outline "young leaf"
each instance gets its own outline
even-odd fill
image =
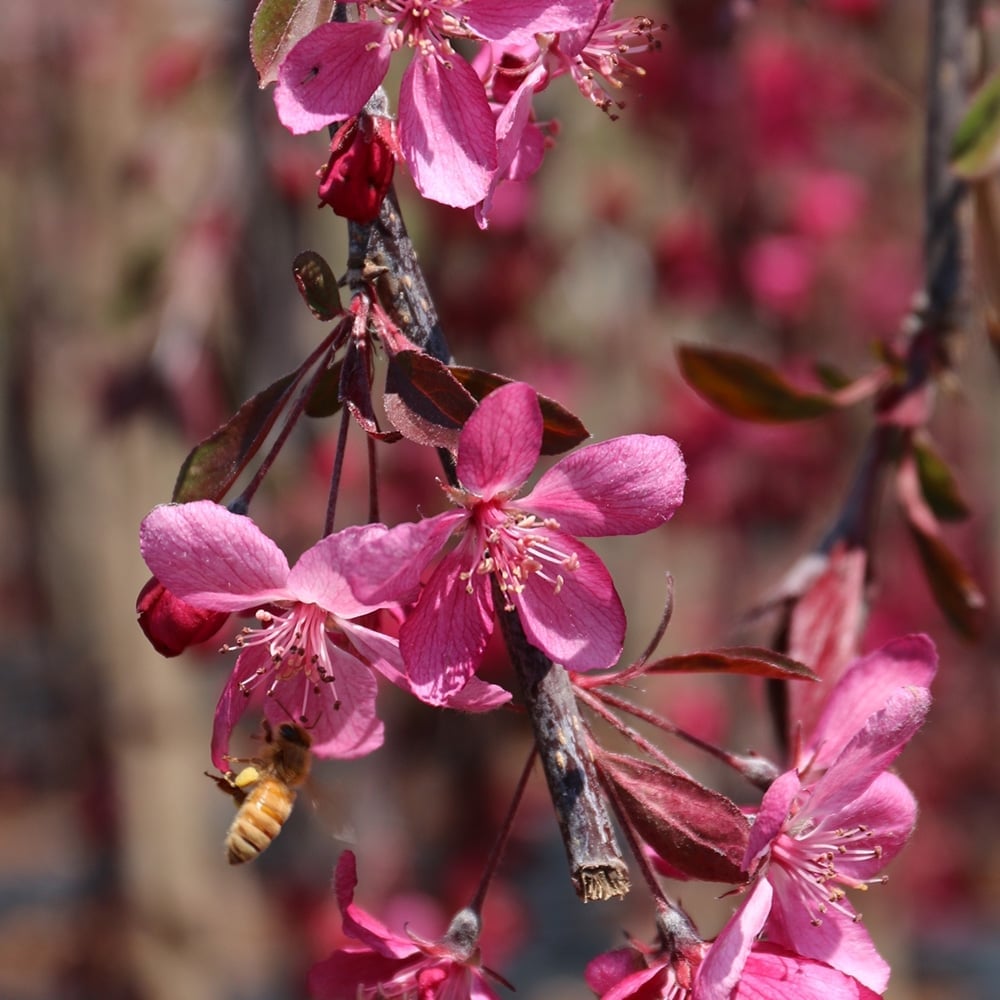
[[[180,503],[203,499],[221,500],[261,445],[285,401],[285,393],[298,374],[294,372],[282,377],[244,403],[232,418],[194,448],[182,464],[173,492],[172,502]]]
[[[678,358],[682,373],[688,383],[703,397],[731,416],[758,422],[785,422],[815,418],[839,408],[837,402],[827,395],[799,391],[770,367],[747,356],[732,352],[691,345],[682,345],[678,350]]]
[[[1000,162],[1000,69],[989,77],[975,95],[965,116],[957,128],[952,142],[951,157],[952,168],[959,176],[969,180],[974,180],[985,176],[995,170]]]
[[[961,494],[956,481],[951,471],[925,435],[913,440],[912,445],[921,491],[928,505],[937,518],[947,521],[963,520],[969,516],[970,509]]]
[[[329,264],[318,252],[307,250],[299,253],[293,261],[292,268],[297,287],[306,304],[315,317],[323,321],[329,321],[341,314],[342,309],[337,281]]]
[[[674,868],[690,878],[708,881],[739,883],[747,880],[741,864],[747,845],[749,825],[746,817],[731,800],[700,784],[680,769],[661,762],[642,761],[628,756],[599,751],[596,761],[601,777],[613,788],[614,796],[643,840]]]
[[[560,454],[578,445],[591,435],[577,416],[549,397],[539,394],[538,398],[543,418],[543,436],[541,453],[547,455]],[[468,367],[453,365],[448,369],[477,402],[494,389],[511,381],[503,376]]]
[[[670,656],[656,661],[645,668],[644,673],[695,673],[706,672],[739,674],[787,680],[800,679],[816,681],[818,677],[806,665],[773,650],[760,647],[730,647]]]
[[[250,49],[252,60],[259,76],[259,86],[263,88],[276,81],[280,65],[295,44],[319,24],[329,20],[334,0],[261,0],[253,16],[250,33]]]
[[[976,639],[981,636],[985,622],[985,598],[977,583],[955,554],[946,546],[940,537],[925,530],[911,520],[909,526],[924,568],[925,574],[937,604],[954,629],[967,639]]]

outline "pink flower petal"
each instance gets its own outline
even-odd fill
[[[457,462],[457,475],[462,486],[481,497],[490,498],[500,493],[509,493],[520,487],[531,473],[540,455],[543,427],[541,412],[535,391],[526,383],[511,383],[494,390],[482,400],[467,422],[460,435]]]
[[[510,692],[499,686],[490,684],[472,676],[462,689],[450,696],[444,703],[442,707],[473,713],[479,713],[491,711],[511,701],[512,696]]]
[[[570,670],[583,671],[605,669],[617,662],[622,650],[626,624],[625,613],[608,571],[599,557],[577,540],[558,532],[549,532],[550,544],[558,550],[576,555],[579,567],[564,572],[562,585],[557,594],[553,585],[534,574],[529,577],[522,592],[513,596],[527,638],[552,659]]]
[[[823,963],[810,960],[764,943],[751,952],[746,963],[743,977],[732,996],[732,1000],[877,1000],[878,995],[845,974]],[[695,999],[702,1000],[696,989]]]
[[[249,696],[243,693],[239,683],[254,676],[259,666],[266,669],[269,664],[266,651],[258,645],[244,650],[237,659],[236,664],[222,691],[215,710],[211,743],[211,758],[214,766],[224,773],[230,766],[225,756],[230,752],[231,733],[245,712],[262,708],[265,689],[261,686],[252,689]]]
[[[338,862],[334,880],[337,899],[342,915],[344,932],[386,957],[397,959],[410,957],[418,953],[419,949],[414,943],[396,935],[376,918],[354,904],[354,890],[357,884],[356,861],[352,851],[344,851]]]
[[[483,38],[495,42],[513,45],[533,42],[536,35],[565,31],[587,25],[593,21],[595,0],[561,0],[555,3],[544,0],[518,0],[517,4],[506,0],[469,0],[462,7],[462,14],[474,31]]]
[[[854,919],[855,914],[846,900],[840,904],[843,910],[830,906],[818,924],[812,923],[811,918],[815,902],[815,896],[806,896],[803,882],[797,878],[790,878],[780,867],[774,866],[768,874],[775,891],[770,917],[766,929],[769,940],[805,957],[816,959],[841,971],[881,995],[888,981],[890,970],[888,965],[877,952],[864,925]]]
[[[825,775],[815,783],[808,808],[818,815],[836,811],[854,801],[884,771],[889,767],[922,724],[930,705],[930,694],[925,688],[908,687],[897,689],[889,698],[884,709],[872,716],[862,730],[858,732]]]
[[[532,100],[537,86],[545,79],[547,74],[544,64],[539,64],[525,78],[497,116],[495,131],[497,143],[497,168],[491,180],[488,192],[476,209],[477,224],[484,230],[487,226],[487,219],[495,190],[501,181],[514,174],[510,169],[522,148],[522,141],[532,108]],[[530,167],[533,160],[531,148],[525,150],[520,176],[529,176],[533,171]],[[534,169],[541,163],[541,156],[537,156]]]
[[[769,847],[782,830],[789,816],[792,804],[802,787],[796,770],[790,770],[782,775],[773,782],[764,795],[750,831],[747,847],[742,867],[749,872],[752,865]]]
[[[356,618],[384,604],[389,600],[372,604],[360,601],[355,590],[356,580],[368,578],[360,574],[358,570],[368,562],[368,546],[382,540],[390,530],[380,523],[346,528],[342,531],[325,537],[301,556],[289,575],[288,585],[302,602],[315,604],[343,618]]]
[[[913,795],[901,779],[894,774],[886,772],[877,777],[873,783],[844,810],[831,819],[838,827],[850,829],[861,825],[872,831],[871,846],[877,849],[877,856],[867,857],[860,851],[839,856],[836,861],[837,871],[847,876],[863,880],[874,876],[896,856],[909,839],[916,824],[917,806]]]
[[[362,108],[385,76],[392,52],[385,40],[386,28],[378,21],[360,21],[347,23],[326,23],[318,26],[295,45],[281,65],[274,97],[279,120],[295,135],[318,130],[333,121],[350,118]]]
[[[373,534],[366,539],[363,557],[359,557],[351,569],[350,578],[355,593],[359,599],[373,606],[383,606],[387,603],[408,603],[416,598],[423,572],[468,514],[463,509],[451,511],[413,523],[402,523],[380,534]]]
[[[140,550],[153,574],[176,596],[195,607],[219,611],[238,611],[289,598],[287,583],[289,571],[285,555],[248,517],[237,515],[210,501],[198,501],[193,503],[157,506],[144,520],[140,529]]]
[[[773,893],[771,885],[765,880],[759,880],[733,915],[707,953],[698,971],[695,992],[695,1000],[730,1000],[734,986],[741,980],[744,968],[755,940],[763,927],[771,908]]]
[[[377,682],[367,665],[331,644],[329,654],[334,673],[334,682],[317,686],[315,680],[299,670],[286,680],[278,682],[271,696],[264,699],[264,715],[276,725],[290,718],[304,719],[312,738],[312,753],[319,758],[353,759],[366,755],[381,746],[384,740],[384,728],[376,713]]]
[[[400,645],[413,691],[419,698],[430,704],[446,705],[466,684],[479,665],[487,640],[493,629],[493,607],[489,578],[473,576],[473,593],[467,593],[467,582],[459,576],[462,563],[457,552],[449,555],[432,575],[417,606],[401,628]]]
[[[928,688],[936,672],[937,656],[933,643],[925,635],[913,635],[892,641],[856,662],[844,675],[833,689],[809,742],[816,754],[810,765],[810,769],[824,769],[830,766],[854,735],[864,727],[869,717],[884,707],[890,694],[901,686],[907,685]]]
[[[497,154],[494,121],[482,83],[466,61],[456,54],[446,68],[436,59],[416,55],[403,75],[399,98],[399,137],[404,156],[417,187],[426,198],[459,208],[471,207],[484,198],[497,164]]]
[[[624,535],[645,532],[669,519],[683,500],[685,467],[677,444],[669,438],[661,436],[631,435],[588,446],[566,456],[542,476],[535,488],[519,501],[519,506],[545,517],[555,518],[563,531],[580,536]]]
[[[367,949],[338,949],[324,960],[313,965],[308,974],[308,995],[315,1000],[355,1000],[360,995],[373,994],[380,984],[391,982],[400,968],[402,960],[383,956]]]

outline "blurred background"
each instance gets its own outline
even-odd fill
[[[315,172],[327,156],[322,134],[294,139],[277,125],[270,94],[259,91],[245,45],[252,6],[237,0],[106,0],[98,5],[54,0],[0,5],[0,366],[3,400],[0,495],[0,998],[252,1000],[304,996],[304,970],[343,941],[328,881],[339,850],[359,844],[360,902],[381,915],[441,907],[441,920],[468,900],[529,747],[524,719],[509,713],[472,721],[383,692],[387,745],[365,761],[318,765],[315,784],[272,849],[252,867],[229,869],[220,847],[233,807],[205,778],[212,710],[232,660],[216,651],[228,634],[177,660],[160,659],[135,626],[134,600],[148,575],[137,552],[137,525],[151,506],[168,499],[182,457],[249,395],[296,365],[325,331],[297,297],[289,263],[306,246],[345,267],[345,228],[328,210],[316,211]],[[873,343],[895,336],[921,283],[923,102],[928,3],[905,0],[760,1],[652,0],[623,7],[667,24],[615,122],[585,102],[565,78],[543,95],[537,115],[560,120],[559,140],[531,185],[502,187],[489,231],[478,232],[470,215],[419,202],[400,173],[399,193],[449,340],[459,361],[526,379],[579,414],[597,439],[633,432],[672,434],[689,461],[688,498],[675,520],[652,536],[595,544],[613,571],[630,618],[627,656],[644,648],[662,613],[664,570],[675,576],[675,610],[664,653],[741,642],[747,613],[824,531],[841,504],[871,418],[865,405],[823,420],[782,427],[741,424],[715,412],[680,381],[673,350],[686,340],[744,351],[805,380],[816,360],[857,376],[873,366]],[[930,633],[942,654],[931,720],[899,761],[923,808],[915,838],[862,908],[877,944],[894,966],[893,998],[993,998],[1000,980],[1000,771],[996,743],[999,634],[993,617],[978,644],[957,638],[932,600],[890,496],[886,498],[876,565],[878,584],[865,648],[911,630]],[[582,907],[574,899],[542,780],[535,776],[486,915],[484,957],[528,998],[584,998],[583,963],[632,935],[651,938],[649,900],[638,886],[626,902]],[[998,572],[998,371],[973,294],[954,379],[939,395],[932,429],[973,510],[946,538],[990,595]],[[255,504],[254,518],[295,557],[321,532],[336,425],[317,421],[296,436]],[[744,679],[651,682],[650,703],[707,740],[773,753],[761,691]],[[440,509],[434,458],[405,442],[380,451],[383,516],[389,523]],[[363,442],[352,433],[339,523],[365,517],[367,494]],[[715,934],[732,905],[712,886],[680,892],[706,935]],[[750,792],[678,748],[683,764],[749,802]],[[488,674],[501,684],[507,676],[498,650]]]

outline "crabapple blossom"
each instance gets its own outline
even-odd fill
[[[415,55],[401,78],[398,110],[400,147],[418,189],[427,197],[455,207],[470,207],[485,198],[498,163],[495,123],[481,79],[451,43],[457,38],[515,44],[531,42],[535,35],[581,27],[593,20],[594,0],[522,0],[516,4],[500,0],[382,0],[364,6],[375,19],[321,24],[294,46],[280,68],[274,103],[281,121],[293,134],[315,131],[337,120],[347,119],[360,111],[386,75],[393,53],[409,46]]]
[[[400,632],[400,646],[411,683],[422,699],[438,705],[462,689],[478,667],[494,624],[494,585],[501,596],[505,613],[517,609],[528,641],[570,670],[605,669],[617,660],[623,645],[626,618],[609,572],[597,556],[573,536],[640,534],[668,520],[682,501],[685,480],[684,463],[675,441],[663,436],[631,435],[584,447],[555,463],[525,496],[517,495],[540,455],[544,422],[535,391],[525,383],[511,383],[488,393],[463,427],[457,444],[457,486],[443,488],[457,508],[413,524],[399,525],[373,540],[365,566],[372,582],[358,591],[368,600],[380,599],[387,585],[394,593],[413,582],[452,536],[459,542],[437,565]]]
[[[355,905],[353,899],[357,881],[355,856],[346,850],[339,859],[334,880],[337,901],[341,910],[344,934],[360,943],[336,951],[311,969],[308,981],[310,994],[317,1000],[367,1000],[418,997],[422,1000],[498,1000],[486,981],[485,972],[480,963],[478,939],[480,926],[479,915],[469,908],[456,915],[444,937],[437,941],[425,941],[412,934],[406,937],[393,933],[377,919]]]
[[[770,944],[757,942],[733,964],[740,946],[734,946],[736,935],[733,925],[728,925],[714,942],[700,940],[680,911],[659,918],[660,942],[653,948],[632,940],[630,947],[600,955],[588,964],[585,975],[590,988],[603,1000],[791,1000],[871,1000],[877,995],[844,973],[815,960],[804,958]]]
[[[377,687],[373,669],[406,688],[397,641],[356,621],[392,601],[367,603],[357,599],[351,586],[364,544],[388,530],[379,524],[352,527],[318,541],[291,569],[281,549],[250,520],[208,500],[156,507],[144,520],[140,530],[140,548],[149,568],[170,592],[194,608],[218,612],[254,612],[260,629],[244,629],[234,643],[241,652],[216,708],[212,740],[212,761],[224,771],[230,735],[237,721],[250,708],[261,708],[267,720],[278,725],[291,715],[311,725],[313,752],[322,757],[357,757],[381,746],[384,728],[374,712]],[[500,689],[481,683],[450,703],[454,707],[483,711],[510,697]]]
[[[916,821],[916,801],[900,779],[886,770],[922,724],[930,704],[929,685],[936,668],[936,652],[925,636],[909,636],[892,642],[855,663],[838,682],[798,767],[780,776],[765,793],[751,830],[743,868],[755,867],[756,882],[738,914],[751,910],[767,917],[745,923],[743,946],[747,947],[762,928],[771,943],[831,965],[880,994],[888,981],[889,967],[878,953],[844,891],[884,881],[877,873],[904,847]]]

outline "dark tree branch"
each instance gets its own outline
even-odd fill
[[[585,901],[622,897],[630,887],[628,873],[610,821],[606,803],[587,746],[586,736],[567,672],[527,642],[516,612],[502,611],[504,600],[495,596],[495,603],[511,661],[522,685],[526,706],[534,727],[537,749],[547,778],[569,862],[571,878],[578,895]],[[376,221],[370,224],[349,223],[348,281],[353,291],[366,294],[372,285],[380,303],[406,337],[428,354],[448,365],[453,359],[401,214],[394,191],[390,189]],[[456,482],[454,462],[449,452],[439,450],[448,480]],[[370,104],[368,112],[387,114],[387,109]]]

